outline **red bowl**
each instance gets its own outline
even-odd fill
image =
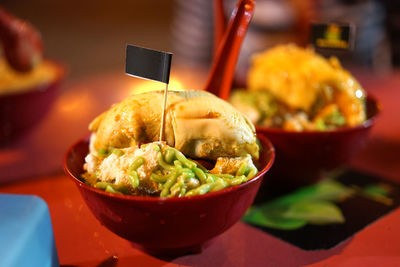
[[[0,94],[0,145],[5,145],[15,140],[28,132],[43,119],[47,112],[58,95],[58,88],[65,75],[65,69],[61,64],[51,61],[50,61],[56,69],[56,77],[52,82],[44,84],[36,85],[21,92]]]
[[[270,168],[274,160],[274,150],[270,142],[264,137],[260,137],[263,148],[260,159],[260,163],[263,168],[255,177],[245,183],[218,191],[192,197],[174,198],[166,198],[119,195],[106,192],[87,185],[80,180],[80,176],[83,172],[84,157],[88,154],[88,139],[80,140],[69,148],[64,158],[64,169],[66,173],[75,183],[89,208],[98,220],[111,231],[124,238],[135,243],[142,249],[152,254],[165,255],[174,255],[200,251],[203,244],[225,231],[238,221],[253,202],[264,175]]]
[[[259,136],[264,135],[271,141],[275,148],[276,152],[276,159],[274,165],[271,169],[268,181],[269,185],[289,187],[295,187],[316,182],[328,171],[332,170],[346,163],[349,159],[355,155],[366,142],[368,134],[380,110],[380,106],[376,99],[369,95],[366,102],[367,116],[368,120],[359,126],[342,128],[328,131],[312,131],[294,132],[258,126],[256,126],[256,131]]]

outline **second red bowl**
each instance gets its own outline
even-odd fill
[[[374,123],[380,109],[380,106],[375,98],[368,96],[366,103],[367,115],[368,119],[361,125],[353,127],[340,128],[336,130],[324,131],[306,131],[300,132],[286,131],[278,129],[256,126],[257,134],[266,136],[272,143],[276,150],[276,161],[271,169],[268,181],[269,185],[276,185],[286,187],[295,187],[312,183],[320,179],[326,172],[334,169],[348,162],[348,160],[354,156],[366,142],[368,134]]]

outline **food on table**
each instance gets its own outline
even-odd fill
[[[342,68],[337,58],[333,57],[326,59],[316,53],[311,49],[304,49],[291,44],[279,46],[253,56],[247,82],[248,86],[247,90],[236,90],[232,95],[230,100],[233,105],[249,117],[252,122],[259,125],[293,131],[312,130],[326,130],[335,129],[339,127],[359,125],[366,120],[365,101],[366,93],[358,82],[349,72]]]
[[[256,139],[254,126],[239,112],[228,103],[207,92],[201,91],[169,91],[166,113],[165,141],[159,142],[160,125],[163,101],[163,91],[154,91],[130,96],[99,116],[90,124],[89,128],[92,132],[89,153],[85,159],[85,172],[82,176],[89,185],[108,191],[126,194],[171,197],[191,196],[211,192],[242,183],[255,176],[258,171],[252,160],[258,159],[259,149]],[[215,164],[214,168],[207,170],[204,165]]]
[[[13,16],[2,8],[0,8],[0,39],[3,53],[0,56],[0,94],[5,94],[24,91],[35,88],[39,85],[44,85],[54,81],[59,70],[55,65],[47,61],[42,61],[42,51],[43,53],[42,41],[39,32],[31,25],[24,21]]]

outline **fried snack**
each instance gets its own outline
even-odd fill
[[[256,143],[255,130],[253,125],[248,119],[226,102],[209,93],[202,91],[170,91],[168,97],[166,115],[165,136],[167,145],[177,149],[187,156],[195,159],[199,158],[215,160],[219,157],[235,157],[249,155],[258,160],[259,151]],[[129,97],[109,109],[98,117],[90,124],[89,128],[95,135],[92,148],[97,151],[101,149],[134,147],[140,144],[159,140],[160,124],[163,102],[163,93],[159,91],[135,95]]]

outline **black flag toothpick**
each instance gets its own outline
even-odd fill
[[[131,45],[127,45],[126,50],[126,69],[125,67],[126,74],[136,77],[157,81],[165,83],[166,85],[164,92],[164,100],[162,116],[161,120],[160,137],[160,141],[164,140],[165,119],[165,115],[167,100],[168,88],[172,55],[171,53],[153,50],[141,47]]]

